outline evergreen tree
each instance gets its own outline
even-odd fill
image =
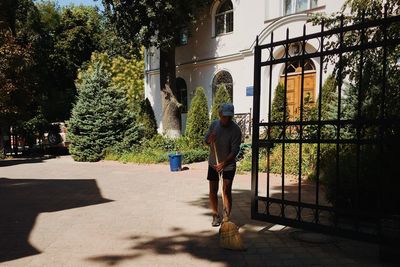
[[[156,135],[157,133],[157,123],[156,121],[154,112],[151,105],[151,104],[147,97],[146,99],[141,102],[140,111],[140,112],[137,117],[137,119],[138,123],[142,124],[143,130],[143,134],[146,139],[150,139]]]
[[[325,81],[323,87],[322,86],[321,99],[322,97],[321,102],[322,103],[321,110],[321,120],[332,120],[337,118],[338,99],[337,88],[337,83],[335,79],[331,74]],[[318,103],[316,106],[317,110],[318,108]]]
[[[214,100],[213,100],[211,117],[211,121],[218,120],[219,118],[219,106],[224,103],[232,103],[229,93],[224,84],[222,84],[217,90],[215,96]]]
[[[126,122],[126,102],[122,92],[110,87],[111,81],[111,76],[103,68],[100,64],[96,64],[94,72],[83,73],[82,82],[77,84],[78,90],[78,97],[77,102],[72,111],[70,122],[71,131],[69,137],[71,141],[70,152],[75,161],[97,161],[101,159],[104,149],[112,146],[123,140]]]
[[[198,87],[195,92],[195,95],[191,103],[190,108],[188,113],[186,133],[186,136],[188,140],[188,144],[190,148],[196,148],[201,147],[203,143],[203,139],[208,129],[209,123],[209,119],[207,103],[207,99],[203,87]]]
[[[131,151],[134,147],[136,145],[141,141],[145,133],[145,129],[142,125],[138,123],[137,118],[137,114],[132,111],[128,109],[126,112],[126,127],[124,132],[122,141],[116,145],[114,150],[119,152],[118,153],[122,151]]]
[[[289,117],[289,111],[286,103],[285,108],[286,106],[286,115],[284,119],[284,93],[285,95],[284,87],[282,83],[279,83],[276,88],[275,91],[275,96],[274,96],[271,108],[271,121],[274,122],[281,122],[288,121]],[[283,128],[281,127],[275,126],[271,131],[270,135],[271,139],[277,139],[281,137],[282,135]]]
[[[334,76],[330,75],[326,79],[320,92],[321,96],[321,121],[332,120],[337,120],[338,100],[337,87],[337,83]],[[303,121],[318,121],[319,105],[319,98],[315,99],[311,99],[307,96],[304,101],[303,112]],[[310,139],[317,138],[318,125],[310,125],[303,128],[303,137]],[[336,135],[336,131],[334,126],[330,125],[326,125],[321,128],[321,138],[334,138]]]
[[[325,81],[322,88],[321,97],[321,121],[328,120],[333,120],[337,119],[338,102],[337,83],[334,76],[330,75]],[[327,125],[321,129],[321,137],[326,138],[333,138],[336,136],[336,132],[335,128],[331,125]],[[318,117],[318,107],[319,105],[317,101],[317,105],[315,105],[315,110],[313,116],[317,121]]]

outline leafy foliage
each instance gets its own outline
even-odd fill
[[[195,93],[195,95],[191,103],[187,119],[186,137],[188,138],[189,147],[194,148],[203,147],[203,139],[208,129],[209,123],[209,117],[208,112],[207,99],[203,87],[197,87]]]
[[[134,41],[146,47],[167,47],[174,46],[181,31],[186,28],[187,29],[196,22],[196,15],[211,1],[195,0],[181,0],[177,1],[173,0],[138,1],[127,1],[103,0],[103,2],[106,12],[118,30],[120,34],[125,40]]]
[[[271,111],[271,121],[276,122],[281,122],[288,121],[289,119],[289,112],[287,104],[287,102],[285,106],[284,97],[285,99],[285,94],[284,87],[282,83],[279,83],[276,88],[275,90],[275,94],[272,102]],[[271,139],[278,139],[282,137],[283,132],[283,128],[278,126],[276,126],[271,130],[270,135]],[[285,114],[285,110],[286,108],[286,112]]]
[[[387,209],[396,209],[391,204],[400,200],[389,184],[395,181],[391,178],[396,176],[397,168],[399,163],[397,154],[400,147],[399,143],[400,133],[399,128],[393,125],[388,125],[385,131],[380,131],[379,127],[372,125],[353,125],[342,128],[341,138],[353,139],[357,137],[368,140],[385,140],[389,145],[341,145],[339,151],[340,174],[335,173],[336,162],[331,160],[336,157],[336,146],[328,146],[321,159],[320,179],[327,185],[327,193],[331,201],[341,207],[351,207],[358,206],[362,209],[374,210],[377,199],[370,199],[377,194],[377,180],[384,180],[384,202]],[[363,68],[360,68],[361,53],[357,51],[349,53],[344,53],[340,62],[336,56],[329,56],[326,60],[334,65],[334,75],[339,87],[344,86],[343,79],[350,82],[343,87],[342,111],[341,119],[355,119],[361,121],[371,121],[385,119],[389,121],[399,121],[400,108],[398,104],[400,100],[400,92],[398,88],[400,81],[398,60],[400,52],[400,45],[395,46],[379,47],[363,51]],[[348,0],[343,7],[343,11],[350,11],[352,16],[343,16],[344,26],[384,17],[384,2],[386,2],[387,16],[400,15],[399,0],[384,1],[380,0]],[[400,38],[400,25],[395,23],[387,27],[383,25],[365,30],[364,34],[359,31],[353,31],[344,35],[343,42],[345,46],[363,42],[378,42],[383,41],[385,31],[390,38]],[[335,28],[340,26],[341,13],[330,17],[318,16],[311,19],[315,23],[320,23],[323,19],[327,28]],[[340,43],[333,39],[326,43],[327,49],[338,48]],[[358,200],[354,198],[354,191],[360,192]],[[356,160],[359,154],[360,161],[358,166]],[[341,189],[336,192],[337,187]],[[385,95],[382,94],[384,88]]]
[[[169,161],[168,154],[179,152],[182,156],[182,164],[188,164],[194,162],[205,161],[208,157],[209,151],[201,148],[197,149],[189,148],[185,137],[181,137],[177,139],[173,139],[160,135],[156,135],[150,139],[145,139],[138,145],[136,145],[132,151],[126,151],[122,152],[115,149],[108,149],[105,153],[105,160],[116,160],[127,163],[127,162],[142,163],[148,164],[153,163],[165,163]]]
[[[23,0],[13,1],[5,0],[0,2],[0,28],[1,32],[0,43],[1,56],[0,87],[0,105],[2,109],[0,123],[6,129],[12,125],[14,130],[23,135],[30,135],[43,132],[49,122],[63,121],[69,118],[72,106],[76,96],[76,90],[75,81],[78,69],[82,67],[83,63],[90,59],[93,52],[104,53],[113,61],[112,70],[116,75],[112,80],[124,90],[131,103],[135,102],[136,106],[131,105],[131,110],[138,111],[143,95],[143,60],[139,49],[135,49],[117,36],[115,28],[97,8],[82,5],[78,6],[71,5],[60,8],[56,1],[48,0],[35,1],[31,0]]]
[[[30,75],[34,65],[30,44],[25,45],[18,42],[15,37],[12,36],[10,32],[0,31],[0,107],[1,111],[0,116],[0,122],[6,122],[10,123],[30,116],[31,110],[36,99],[35,92],[34,78]]]
[[[219,119],[219,106],[224,103],[232,103],[228,90],[227,90],[225,85],[221,85],[217,90],[215,96],[214,100],[213,100],[211,116],[211,121],[214,121]]]
[[[149,100],[146,98],[145,100],[141,101],[140,111],[137,115],[137,121],[143,126],[144,136],[145,138],[149,139],[154,137],[157,133],[157,123],[155,117],[155,115]]]
[[[137,113],[140,112],[140,104],[144,97],[144,68],[143,53],[140,53],[138,58],[131,54],[127,58],[120,55],[113,57],[109,56],[106,52],[99,53],[99,52],[92,53],[90,61],[87,62],[80,68],[85,71],[94,71],[94,65],[100,62],[103,66],[104,70],[110,73],[112,78],[112,86],[117,89],[123,91],[126,96],[129,109]],[[81,69],[78,73],[78,83],[81,79]]]

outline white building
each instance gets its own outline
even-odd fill
[[[270,43],[272,31],[274,35],[274,41],[286,39],[286,30],[290,29],[290,38],[303,35],[303,26],[308,21],[310,13],[321,12],[328,14],[341,11],[344,0],[215,0],[207,12],[193,29],[186,45],[176,47],[176,67],[177,87],[181,93],[180,100],[185,106],[189,106],[196,87],[202,86],[206,91],[210,111],[214,92],[218,84],[224,82],[230,91],[235,107],[235,113],[249,113],[253,103],[252,92],[253,79],[254,51],[256,36],[259,36],[259,44]],[[146,51],[145,62],[145,95],[151,101],[156,117],[160,132],[162,132],[161,111],[161,98],[159,80],[159,60],[158,51],[150,49]],[[314,97],[318,94],[319,74],[319,60],[313,59],[305,64],[305,81],[304,86],[305,92],[310,94]],[[288,99],[298,99],[298,82],[301,71],[296,61],[288,69]],[[261,111],[260,118],[265,120],[268,116],[267,111],[268,96],[266,88],[269,83],[269,70],[264,69],[261,84],[262,91],[261,100]],[[276,65],[272,71],[272,88],[276,87],[284,71],[284,65]],[[312,26],[309,22],[306,28],[307,34],[321,30],[319,26]],[[320,44],[310,42],[306,46],[306,51],[315,51]],[[290,113],[294,115],[297,111],[298,104],[288,102]],[[182,115],[182,129],[185,130],[186,118],[185,111]],[[284,52],[284,47],[275,51],[277,55]],[[292,53],[295,53],[297,49],[294,45]],[[323,75],[324,79],[328,75]]]

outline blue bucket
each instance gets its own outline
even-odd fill
[[[182,155],[180,154],[169,154],[170,169],[172,172],[177,171],[181,171],[182,159]]]

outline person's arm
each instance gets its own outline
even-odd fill
[[[236,155],[231,152],[228,156],[225,161],[221,162],[220,163],[215,165],[215,168],[217,172],[219,172],[223,171],[223,170],[227,164],[235,159]]]
[[[214,130],[214,123],[215,125],[214,121],[210,126],[207,133],[206,134],[204,138],[204,140],[203,140],[206,145],[210,145],[210,144],[215,142],[216,138],[216,134]]]
[[[231,152],[223,162],[221,162],[215,166],[215,167],[218,173],[219,172],[223,171],[224,167],[231,162],[235,160],[236,157],[240,150],[241,138],[241,131],[239,130],[237,134],[233,137],[231,144]]]

